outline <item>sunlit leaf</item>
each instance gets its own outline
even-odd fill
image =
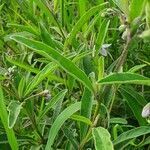
[[[7,109],[9,113],[8,118],[8,122],[9,128],[13,128],[13,127],[15,124],[19,114],[22,108],[22,103],[21,103],[17,101],[11,101],[7,108]]]
[[[150,86],[150,79],[147,77],[145,77],[141,75],[133,73],[123,72],[125,73],[114,73],[109,75],[102,79],[97,82],[100,84],[137,84],[146,85]]]
[[[37,53],[51,60],[52,60],[60,66],[67,72],[74,77],[79,80],[86,86],[90,89],[89,90],[93,91],[93,89],[92,85],[90,81],[84,72],[76,66],[73,62],[62,55],[57,51],[45,44],[41,42],[36,41],[29,39],[26,38],[21,36],[14,35],[10,37],[10,38],[28,47]]]
[[[56,119],[52,125],[50,129],[48,139],[45,150],[52,150],[52,146],[56,136],[58,133],[58,132],[65,121],[72,115],[77,111],[80,110],[81,104],[80,102],[77,102],[73,104],[68,107],[63,111],[61,113]]]
[[[96,127],[98,128],[93,128],[92,131],[92,133],[94,140],[95,149],[98,150],[114,150],[113,145],[110,139],[111,137],[107,129],[106,129],[102,127]]]

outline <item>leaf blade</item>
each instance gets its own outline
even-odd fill
[[[106,76],[106,77],[98,81],[99,84],[139,84],[146,85],[150,86],[150,79],[141,75],[136,74],[134,73],[125,72],[123,73],[114,73],[110,75]]]
[[[13,130],[13,129],[8,128],[8,122],[7,118],[8,118],[7,110],[6,106],[4,102],[4,98],[2,88],[0,84],[0,111],[1,109],[0,113],[0,117],[4,126],[4,127],[6,131],[7,137],[10,145],[12,149],[13,150],[18,150],[18,145],[17,140],[15,136],[15,134]]]
[[[26,38],[18,35],[14,35],[10,37],[13,40],[19,43],[24,45],[33,50],[37,53],[51,60],[52,60],[60,66],[67,72],[75,78],[82,82],[85,86],[89,88],[89,90],[93,91],[93,89],[92,85],[90,81],[84,72],[80,69],[70,60],[62,55],[57,51],[45,44],[41,42],[36,41],[29,39]]]
[[[22,103],[21,103],[17,101],[11,101],[7,108],[8,112],[9,110],[8,120],[8,124],[9,128],[13,128],[13,127],[15,124],[20,112],[22,108]]]
[[[51,147],[58,132],[64,122],[74,113],[80,109],[81,105],[81,103],[79,102],[77,102],[73,104],[66,108],[56,119],[51,127],[50,131],[49,132],[48,140],[46,145],[45,150],[52,150],[52,147]]]
[[[130,130],[125,132],[120,135],[119,135],[117,139],[113,141],[113,144],[116,145],[124,141],[134,138],[138,137],[142,135],[144,135],[150,133],[150,130],[148,126],[143,126],[133,129]]]
[[[104,128],[100,127],[96,127],[98,128],[93,128],[92,130],[92,134],[94,139],[95,147],[96,150],[114,150],[113,145],[110,139],[110,135],[108,131]]]

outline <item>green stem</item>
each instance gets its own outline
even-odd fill
[[[95,120],[93,122],[92,127],[91,125],[85,137],[82,141],[80,145],[79,144],[79,149],[77,150],[82,150],[85,144],[87,143],[92,132],[92,128],[95,127],[98,121],[99,117],[99,116],[98,114],[95,118]]]

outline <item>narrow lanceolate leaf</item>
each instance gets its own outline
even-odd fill
[[[21,30],[22,31],[26,31],[33,34],[38,35],[39,35],[39,34],[36,28],[34,26],[34,28],[30,26],[27,26],[18,24],[8,23],[7,26],[9,27],[13,27]]]
[[[121,86],[120,88],[122,91],[122,89],[126,91],[126,92],[134,97],[139,104],[143,107],[148,103],[147,101],[142,94],[142,92],[139,92],[135,90],[132,86]]]
[[[44,79],[53,71],[56,66],[54,63],[50,63],[46,65],[33,79],[32,81],[31,79],[31,81],[27,86],[25,93],[25,96],[29,94],[31,92],[32,92],[35,87]]]
[[[80,17],[85,14],[87,7],[87,1],[85,0],[80,0],[78,1],[79,7],[79,11]],[[82,31],[85,32],[87,27],[87,24],[84,24],[83,28],[82,26]]]
[[[56,13],[57,12],[59,3],[58,0],[54,0],[54,12]]]
[[[64,125],[62,128],[62,130],[64,133],[64,134],[68,140],[69,140],[72,145],[72,149],[71,147],[72,150],[77,150],[79,145],[78,141],[77,141],[76,137],[75,137],[73,132],[75,131],[72,130],[72,126],[69,127]],[[68,150],[70,150],[69,148]]]
[[[53,16],[51,11],[49,9],[45,4],[44,1],[40,0],[34,0],[34,1],[45,14],[48,18],[49,16],[49,18],[53,23],[57,24],[55,18],[54,20],[54,16]]]
[[[119,135],[117,139],[113,141],[113,144],[116,145],[127,140],[131,139],[136,138],[143,135],[148,134],[150,133],[150,127],[146,126],[143,126],[133,129],[130,130],[121,134],[122,135]]]
[[[87,87],[92,91],[93,89],[92,85],[90,81],[84,72],[76,66],[73,62],[62,55],[57,51],[45,44],[44,43],[29,39],[22,36],[14,35],[10,37],[12,38],[11,39],[24,45],[31,49],[37,53],[45,57],[50,60],[52,60],[65,70],[67,72],[74,77],[80,81]]]
[[[22,77],[19,83],[18,88],[18,94],[19,98],[22,98],[24,94],[24,90],[26,85],[26,79],[23,77]]]
[[[24,69],[28,71],[28,72],[32,72],[36,74],[37,74],[41,71],[37,68],[35,68],[25,63],[18,60],[17,61],[12,59],[8,57],[5,58],[11,63],[17,66],[19,66],[19,67]],[[55,80],[59,82],[63,82],[62,78],[59,77],[52,74],[49,74],[48,77],[49,80]]]
[[[110,121],[111,124],[128,124],[128,123],[126,119],[117,117],[118,118],[111,118]]]
[[[13,64],[20,67],[21,68],[22,68],[30,72],[36,73],[36,75],[39,71],[39,70],[29,65],[18,60],[17,61],[10,58],[11,57],[6,57],[7,61],[8,61]]]
[[[74,120],[82,122],[88,125],[92,125],[92,124],[91,120],[85,117],[78,115],[72,115],[70,118]]]
[[[66,88],[65,90],[63,90],[60,92],[50,100],[44,109],[40,114],[38,119],[40,119],[38,120],[42,119],[43,116],[46,115],[47,112],[59,101],[63,100],[65,96],[65,95],[67,92]]]
[[[149,16],[150,12],[150,0],[147,0],[147,2],[145,10],[146,16],[146,20],[147,28],[150,29],[150,14]]]
[[[104,20],[101,25],[100,28],[99,32],[97,36],[96,43],[96,48],[95,46],[96,50],[96,55],[97,55],[99,51],[102,46],[102,45],[104,42],[104,40],[106,36],[108,29],[110,21]]]
[[[144,67],[148,65],[145,64],[141,64],[143,65],[137,65],[131,68],[128,72],[129,72],[133,73],[138,71]]]
[[[123,72],[125,73],[114,73],[110,75],[106,76],[106,77],[98,81],[100,84],[137,84],[146,85],[150,86],[150,79],[147,77],[145,77],[141,75],[133,73]]]
[[[98,150],[114,150],[113,145],[110,139],[110,137],[111,137],[109,133],[105,128],[101,127],[96,127],[98,128],[93,128],[92,131],[92,133],[94,140],[95,149]]]
[[[86,88],[85,87],[84,91],[81,101],[81,110],[80,115],[90,119],[91,115],[92,107],[93,94],[90,92],[92,91],[90,91]],[[88,127],[88,125],[84,123],[81,122],[80,125],[80,137],[81,139],[85,137]]]
[[[64,48],[66,48],[67,45],[72,43],[74,38],[75,38],[76,35],[80,30],[83,26],[91,17],[92,16],[97,12],[101,10],[103,10],[101,9],[105,7],[103,6],[107,4],[108,3],[105,3],[101,4],[97,6],[92,7],[92,8],[85,13],[83,14],[85,15],[82,15],[78,22],[76,24],[73,28],[71,32],[68,36],[64,44]]]
[[[56,48],[56,43],[55,45],[54,41],[49,33],[45,27],[44,24],[40,23],[41,37],[42,41],[48,45],[49,45],[54,48]]]
[[[58,132],[65,121],[77,111],[80,110],[81,106],[81,103],[79,102],[77,102],[73,104],[68,107],[63,111],[62,112],[56,119],[52,125],[50,129],[48,139],[45,150],[52,150],[52,146],[54,142],[55,138],[58,133]]]
[[[139,124],[139,125],[143,126],[141,125],[146,125],[147,123],[145,119],[141,116],[141,111],[142,113],[143,106],[140,105],[140,102],[139,104],[137,100],[135,96],[134,98],[134,93],[133,95],[131,94],[135,92],[133,91],[132,93],[132,90],[130,94],[130,92],[127,88],[123,89],[125,88],[122,88],[120,94],[121,92],[121,94],[126,101],[134,115],[137,120]]]
[[[103,78],[104,74],[104,57],[102,55],[98,60],[98,80],[101,80]]]
[[[7,110],[9,111],[8,120],[8,124],[9,128],[13,128],[13,127],[15,124],[21,109],[22,109],[22,103],[21,103],[17,101],[11,101],[9,105],[8,106]]]
[[[8,118],[7,109],[5,103],[4,96],[3,98],[3,93],[1,85],[0,86],[0,118],[5,129],[7,135],[8,141],[12,150],[18,150],[18,146],[17,139],[16,139],[14,131],[8,127]]]

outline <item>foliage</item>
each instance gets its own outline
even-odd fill
[[[62,149],[69,150],[98,149],[107,149],[105,150],[122,149],[149,149],[149,135],[150,131],[149,124],[150,112],[149,107],[143,107],[149,102],[150,96],[149,88],[150,84],[150,50],[150,0],[90,0],[6,0],[0,0],[0,104],[0,149],[8,150],[27,149],[51,150]],[[143,119],[142,112],[146,113]]]

